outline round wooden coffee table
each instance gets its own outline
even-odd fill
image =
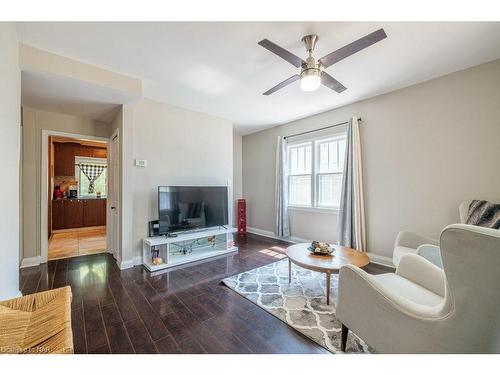
[[[364,267],[369,263],[369,259],[366,253],[357,251],[353,249],[336,245],[330,245],[335,249],[332,255],[314,255],[307,249],[310,245],[310,243],[302,243],[289,246],[286,250],[286,254],[289,260],[289,282],[291,282],[291,264],[293,263],[303,268],[326,274],[326,290],[327,304],[329,304],[330,290],[330,281],[332,273],[338,273],[342,266],[350,264],[360,267]]]

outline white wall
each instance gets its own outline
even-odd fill
[[[161,185],[226,185],[233,180],[233,131],[231,122],[215,117],[146,99],[142,99],[133,109],[133,126],[132,145],[124,144],[125,153],[132,151],[129,158],[124,159],[124,170],[132,173],[130,179],[124,178],[123,184],[132,187],[133,212],[130,212],[132,241],[131,255],[137,259],[142,248],[142,239],[148,235],[148,221],[158,219],[157,196],[157,188]],[[134,167],[134,159],[146,159],[148,163],[146,168]],[[130,254],[128,246],[123,244],[123,254]],[[130,255],[124,255],[123,262],[127,262]],[[129,224],[124,224],[123,231],[126,231]]]
[[[23,218],[23,259],[40,256],[41,232],[40,234],[41,204],[40,194],[41,188],[41,168],[42,130],[50,130],[92,136],[109,137],[111,128],[108,124],[65,114],[39,110],[23,106],[22,110],[23,116],[22,157],[23,190],[22,194]]]
[[[361,134],[368,251],[390,258],[396,234],[403,229],[409,229],[437,238],[444,226],[458,221],[458,205],[462,200],[477,198],[500,202],[500,177],[498,162],[500,155],[500,60],[492,62],[317,115],[243,137],[243,196],[249,200],[248,215],[249,226],[268,231],[274,231],[274,211],[275,157],[276,137],[343,122],[354,116],[362,117]],[[336,240],[337,216],[316,213],[291,212],[292,236],[317,239]]]
[[[2,153],[1,174],[3,182],[0,186],[0,206],[2,210],[0,217],[0,300],[12,298],[19,295],[19,224],[20,212],[19,208],[20,176],[20,136],[21,132],[20,123],[20,88],[21,82],[18,61],[18,41],[13,25],[6,23],[0,23],[0,148]]]

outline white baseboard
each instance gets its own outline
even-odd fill
[[[29,267],[38,266],[41,264],[41,258],[40,256],[36,256],[36,257],[23,258],[21,262],[20,268],[25,268]]]
[[[250,233],[270,238],[274,239],[293,243],[310,242],[309,240],[298,237],[292,236],[288,239],[280,238],[273,233],[273,232],[256,228],[248,227],[247,228],[247,232]]]
[[[370,259],[370,262],[381,265],[386,266],[393,268],[395,268],[395,267],[392,261],[392,258],[380,255],[370,252],[366,253]]]
[[[392,261],[392,258],[380,255],[374,253],[368,252],[367,254],[370,259],[370,262],[394,268],[394,265]],[[251,227],[247,227],[247,232],[258,235],[274,239],[283,240],[275,235],[273,232],[256,228]],[[293,236],[291,236],[289,240],[284,240],[294,243],[304,243],[311,242],[311,240]]]
[[[134,267],[133,266],[133,260],[129,260],[125,261],[119,260],[121,261],[117,261],[117,264],[120,270],[123,270]]]
[[[142,264],[142,257],[140,256],[136,256],[131,259],[124,261],[123,260],[117,261],[117,264],[120,270],[124,270]]]
[[[143,261],[142,263],[142,256],[138,255],[133,258],[133,264],[134,266],[141,265],[142,265]]]
[[[250,233],[259,235],[270,238],[275,239],[277,239],[273,232],[256,228],[248,227],[247,228],[247,232]]]

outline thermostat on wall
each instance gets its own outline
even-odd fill
[[[140,167],[147,167],[147,160],[143,160],[135,159],[135,166]]]

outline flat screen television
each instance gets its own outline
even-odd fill
[[[158,193],[159,223],[159,234],[162,235],[166,234],[214,227],[228,225],[228,194],[226,186],[208,186],[204,187],[192,186],[158,186]]]

